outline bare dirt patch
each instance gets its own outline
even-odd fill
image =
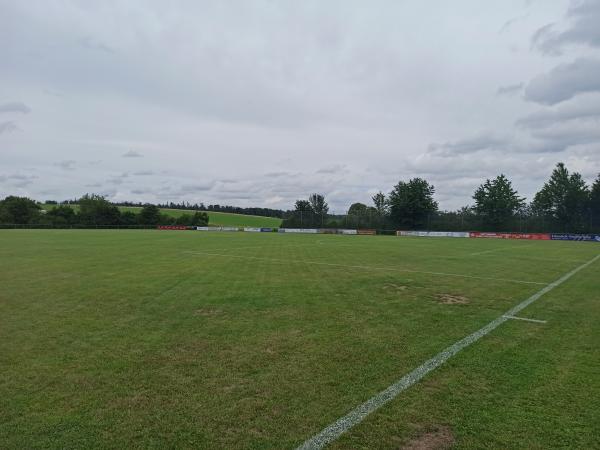
[[[436,296],[438,300],[439,303],[448,305],[457,304],[467,304],[469,303],[469,299],[467,297],[459,295],[449,294],[437,294]]]
[[[451,448],[455,441],[455,439],[450,428],[446,426],[441,426],[431,431],[426,432],[410,441],[400,448],[403,450],[443,450]]]

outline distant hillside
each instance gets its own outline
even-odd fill
[[[227,213],[208,211],[203,211],[209,215],[209,225],[213,226],[266,227],[280,227],[282,219],[278,218]],[[193,214],[194,210],[188,210],[161,208],[162,213],[175,217],[181,216],[183,214]],[[131,207],[119,206],[120,211],[126,211],[139,212],[140,207]],[[43,204],[42,207],[48,211],[58,205],[50,204]],[[72,204],[68,205],[77,211],[78,205]]]

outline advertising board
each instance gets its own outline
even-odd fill
[[[300,233],[317,234],[319,230],[315,229],[311,229],[295,228],[281,228],[280,227],[279,232],[292,233]]]
[[[320,228],[322,229],[318,229],[318,233],[321,234],[336,234],[337,230],[333,228]]]
[[[398,236],[406,236],[429,237],[442,237],[465,238],[469,237],[469,232],[455,232],[433,231],[399,231],[395,234]]]
[[[551,240],[551,234],[539,233],[508,233],[486,232],[470,232],[469,234],[471,238],[485,238],[506,239],[529,240]]]
[[[357,232],[358,235],[376,235],[376,230],[372,229],[358,229]]]
[[[551,239],[554,240],[580,241],[593,242],[600,242],[600,235],[596,234],[551,234]]]

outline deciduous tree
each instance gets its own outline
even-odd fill
[[[150,204],[146,204],[140,211],[139,218],[140,224],[145,225],[156,225],[160,223],[161,215],[160,209],[155,205]]]
[[[433,196],[435,190],[434,186],[429,184],[426,180],[419,178],[415,178],[406,182],[400,181],[389,194],[388,198],[388,202],[391,218],[396,225],[408,228],[418,228],[424,226],[426,223],[428,215],[437,211],[438,205]]]
[[[558,163],[553,171],[549,180],[545,183],[543,187],[535,196],[533,203],[534,210],[553,219],[558,227],[562,228],[562,231],[569,231],[576,232],[582,230],[586,221],[590,196],[589,190],[585,182],[580,174],[576,172],[570,174],[564,163]]]
[[[600,228],[600,175],[599,173],[590,191],[590,207],[594,224],[596,228]]]
[[[25,197],[9,196],[0,202],[0,222],[14,224],[27,224],[34,223],[39,218],[40,214],[41,208],[35,201]]]
[[[520,209],[524,207],[525,201],[512,187],[510,180],[502,174],[492,180],[487,180],[474,192],[473,199],[475,200],[474,211],[481,218],[485,224],[498,229],[509,224],[510,221]]]
[[[120,222],[120,212],[118,208],[110,203],[105,197],[95,194],[86,194],[78,200],[79,208],[79,222],[86,225],[118,225]]]
[[[388,211],[388,207],[385,195],[380,191],[372,197],[373,203],[378,215],[380,216],[384,216],[386,215]]]
[[[323,195],[316,193],[310,194],[309,200],[310,206],[315,217],[314,225],[323,225],[326,219],[329,208],[325,200]]]
[[[366,205],[362,203],[353,203],[348,210],[347,215],[352,215],[363,216],[367,214],[367,205]]]

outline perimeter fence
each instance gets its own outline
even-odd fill
[[[518,233],[559,233],[600,234],[600,217],[595,217],[590,211],[581,216],[571,218],[568,223],[559,221],[551,217],[532,214],[521,214],[504,221],[495,223],[489,223],[482,217],[474,214],[470,211],[458,212],[440,212],[432,213],[418,220],[407,220],[396,222],[391,221],[389,217],[378,214],[374,211],[369,210],[362,213],[341,215],[322,215],[309,211],[293,211],[286,213],[281,227],[290,228],[361,228],[382,230],[382,234],[389,233],[394,234],[397,229],[415,230],[467,232],[472,231]]]

